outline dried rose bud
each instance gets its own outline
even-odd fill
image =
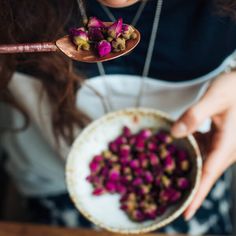
[[[145,179],[147,183],[152,183],[154,179],[152,173],[149,171],[145,171],[144,174],[144,179]]]
[[[136,141],[136,137],[134,136],[130,136],[128,141],[129,145],[134,145]]]
[[[109,145],[110,152],[111,150],[113,153],[117,153],[119,149],[119,146],[114,142],[110,142]]]
[[[161,180],[162,184],[164,185],[162,186],[168,187],[172,184],[171,183],[170,177],[169,179],[166,175],[162,175]]]
[[[117,168],[114,167],[110,170],[109,175],[109,180],[111,181],[115,181],[119,180],[120,176],[120,170]]]
[[[101,174],[102,176],[107,177],[110,170],[106,164],[101,170]]]
[[[161,142],[168,144],[172,142],[173,140],[172,136],[168,133],[164,131],[160,131],[156,136],[157,139]]]
[[[188,179],[183,177],[179,178],[177,180],[177,187],[182,190],[188,189],[190,185],[190,183]]]
[[[135,221],[140,222],[144,220],[145,218],[144,214],[139,210],[135,210],[131,212],[130,215],[131,219],[133,219]]]
[[[110,181],[111,182],[107,182],[105,185],[105,187],[107,190],[108,191],[111,193],[115,193],[116,191],[116,184],[114,182]]]
[[[123,21],[121,17],[120,19],[119,19],[110,26],[107,28],[107,32],[108,36],[114,39],[116,39],[121,35],[122,31],[122,27]]]
[[[142,159],[141,161],[140,159],[140,164],[142,168],[147,168],[149,166],[149,162],[148,159]]]
[[[122,132],[125,137],[129,138],[131,135],[131,130],[126,126],[124,126],[123,131],[124,132]]]
[[[148,157],[148,155],[146,153],[142,152],[143,153],[138,153],[137,156],[140,161],[142,160],[146,160]]]
[[[167,150],[165,145],[160,145],[159,149],[160,147],[160,157],[161,159],[165,159],[169,154],[168,150]]]
[[[149,193],[150,193],[151,189],[151,185],[141,185],[140,188],[140,193],[141,195],[145,195]]]
[[[136,201],[136,195],[133,193],[129,193],[127,196],[127,200],[132,201]]]
[[[140,164],[138,160],[132,160],[130,163],[130,167],[134,169],[136,169],[140,167]]]
[[[88,48],[89,51],[90,46],[89,42],[88,33],[80,28],[79,29],[75,29],[75,28],[70,30],[70,34],[72,38],[74,44],[77,45],[78,49],[84,48]]]
[[[147,145],[147,149],[152,152],[157,151],[157,144],[153,142],[148,142]]]
[[[141,168],[137,168],[133,170],[134,175],[137,176],[141,176],[143,172],[143,169]]]
[[[118,160],[118,156],[114,155],[112,155],[109,160],[112,162],[117,162]]]
[[[93,159],[93,161],[100,162],[104,161],[104,159],[102,155],[96,155]]]
[[[131,168],[128,166],[127,166],[123,168],[123,173],[126,174],[131,174],[132,172]]]
[[[121,157],[125,156],[129,156],[131,151],[131,149],[129,145],[125,144],[121,145],[120,148],[119,152],[120,156],[123,156]]]
[[[190,167],[190,164],[188,160],[184,160],[179,163],[180,167],[181,170],[185,172],[189,171]]]
[[[148,209],[147,207],[144,211],[145,215],[145,218],[150,219],[155,219],[157,216],[157,206],[154,204],[149,204]]]
[[[92,27],[99,28],[104,28],[105,26],[103,22],[96,17],[90,17],[90,18],[87,25],[88,28]]]
[[[132,157],[130,156],[120,156],[120,162],[122,166],[123,167],[124,167],[128,166],[130,162],[132,159]]]
[[[99,196],[105,193],[107,191],[103,188],[97,188],[93,190],[92,194],[98,196]]]
[[[130,39],[136,39],[138,36],[139,35],[135,32],[133,32],[130,37]]]
[[[122,195],[126,193],[127,191],[126,187],[125,186],[121,184],[117,184],[116,187],[116,191]]]
[[[140,138],[144,140],[150,138],[152,135],[152,131],[151,130],[146,128],[146,129],[141,130],[138,135]]]
[[[169,190],[171,197],[170,196],[170,201],[173,203],[177,202],[181,197],[181,193],[178,191],[174,189],[170,189],[172,190]]]
[[[169,173],[167,174],[172,174],[176,167],[175,161],[174,160],[171,156],[167,156],[164,161],[164,168],[165,172]]]
[[[161,177],[159,176],[157,176],[154,181],[156,186],[160,187],[162,182]]]
[[[99,42],[97,46],[97,51],[100,57],[102,57],[108,55],[111,51],[111,45],[108,41],[104,40],[103,40]]]
[[[92,160],[89,165],[90,171],[93,172],[97,172],[101,169],[101,165],[99,164],[100,163],[94,160]]]
[[[113,155],[112,154],[109,150],[104,151],[102,152],[102,156],[106,159],[111,159],[109,158]]]
[[[144,151],[145,147],[145,142],[141,140],[140,140],[136,142],[135,145],[136,150],[141,152]]]
[[[159,197],[161,203],[165,203],[169,201],[170,197],[169,193],[167,189],[165,189],[161,191]]]
[[[116,39],[111,42],[113,51],[117,52],[122,51],[124,51],[126,48],[126,43],[125,39],[119,38]]]
[[[149,154],[150,165],[151,164],[153,166],[159,165],[160,162],[159,159],[157,155],[153,153]]]
[[[123,176],[121,179],[121,181],[123,184],[127,184],[133,180],[133,176],[130,174],[129,175]]]
[[[169,146],[168,144],[166,148],[170,154],[174,154],[175,153],[177,149],[175,145],[171,144],[169,144]]]
[[[125,24],[123,24],[122,29],[122,37],[126,39],[127,40],[131,38],[131,36],[134,32],[134,30],[132,26]]]
[[[127,138],[121,135],[122,136],[117,137],[114,141],[115,144],[119,146],[123,144],[126,144],[127,142]]]
[[[142,184],[143,182],[144,181],[140,178],[135,178],[132,183],[134,187],[135,186],[138,186]]]
[[[98,42],[104,39],[104,37],[100,28],[89,28],[88,32],[89,40],[93,42]]]

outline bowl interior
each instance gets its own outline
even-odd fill
[[[153,128],[157,130],[162,129],[169,130],[172,122],[163,114],[155,110],[149,109],[127,109],[117,112],[111,113],[94,122],[85,129],[78,137],[75,141],[69,155],[66,167],[66,180],[71,198],[75,205],[81,213],[91,221],[101,227],[114,232],[127,233],[141,233],[150,231],[161,227],[167,224],[179,216],[184,210],[190,202],[198,184],[201,170],[201,159],[198,147],[192,136],[175,141],[177,145],[186,149],[190,155],[191,163],[191,172],[190,174],[191,188],[179,203],[170,207],[162,216],[152,220],[141,223],[136,223],[130,220],[123,211],[119,209],[119,195],[113,194],[105,194],[101,196],[92,196],[93,186],[85,179],[90,173],[89,164],[94,155],[98,154],[108,148],[108,143],[121,134],[122,126],[127,126],[135,133],[144,128]]]

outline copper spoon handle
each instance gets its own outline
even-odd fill
[[[34,43],[16,44],[4,45],[0,45],[0,54],[4,54],[21,53],[40,52],[50,52],[57,51],[58,49],[54,42],[44,42],[42,43]]]

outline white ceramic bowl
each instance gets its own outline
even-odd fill
[[[197,143],[191,135],[186,138],[177,140],[177,145],[188,150],[192,163],[190,176],[191,184],[190,190],[186,193],[184,198],[177,204],[170,207],[162,216],[158,217],[154,220],[150,220],[142,223],[137,223],[130,220],[124,212],[120,210],[119,195],[113,194],[105,194],[101,196],[92,196],[92,185],[85,179],[90,173],[89,164],[93,156],[108,148],[108,143],[120,134],[123,126],[127,126],[135,133],[144,128],[150,128],[170,130],[171,124],[173,123],[167,115],[157,110],[142,108],[131,108],[122,110],[108,114],[92,123],[76,138],[68,157],[66,167],[66,180],[70,196],[76,207],[85,217],[98,226],[113,232],[126,233],[143,233],[155,230],[166,225],[181,215],[190,203],[198,187],[201,173],[202,161]]]

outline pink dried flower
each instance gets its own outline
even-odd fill
[[[133,27],[129,25],[125,24],[123,24],[122,29],[122,37],[126,39],[126,40],[131,38],[131,36],[134,31]]]
[[[88,35],[88,33],[80,28],[78,29],[74,29],[76,28],[72,29],[71,28],[70,34],[72,38],[73,43],[78,46],[78,49],[82,49],[81,48],[85,50],[90,48],[89,40]]]
[[[152,131],[149,129],[143,129],[143,131],[142,129],[138,135],[142,140],[144,140],[151,137],[152,135]]]
[[[87,25],[88,28],[92,27],[99,28],[104,28],[105,26],[103,22],[96,17],[90,17],[90,18]]]
[[[141,161],[140,159],[140,164],[142,168],[147,168],[149,166],[149,162],[148,159],[142,159]]]
[[[185,172],[189,171],[190,167],[190,164],[188,160],[184,160],[180,162],[180,169]]]
[[[119,149],[119,146],[114,142],[110,142],[109,144],[109,148],[113,153],[117,153]]]
[[[127,191],[126,187],[125,186],[121,184],[117,184],[116,189],[116,191],[122,195],[126,193]]]
[[[110,181],[111,182],[107,182],[105,185],[105,187],[110,193],[114,193],[116,190],[116,184],[114,182]]]
[[[138,222],[142,221],[146,218],[145,217],[141,211],[139,210],[133,210],[135,211],[131,212],[131,214],[130,214],[132,219]]]
[[[147,183],[152,183],[154,179],[152,173],[149,171],[145,171],[144,174],[144,179],[145,179]]]
[[[97,162],[101,162],[105,160],[104,159],[102,155],[96,155],[93,159],[93,161]]]
[[[89,167],[91,172],[95,172],[99,171],[101,167],[99,163],[99,162],[93,160],[90,164]]]
[[[140,178],[135,178],[132,183],[134,186],[138,186],[142,184],[143,182],[144,181]]]
[[[121,34],[122,33],[122,29],[123,19],[121,18],[119,19],[110,26],[108,27],[107,32],[108,36],[114,39],[118,38]]]
[[[168,187],[172,184],[171,183],[170,177],[169,179],[166,175],[162,175],[161,180],[162,183],[164,187]]]
[[[169,157],[168,155],[164,161],[164,168],[165,172],[169,173],[170,174],[174,172],[172,171],[174,171],[176,167],[174,159],[170,156]]]
[[[126,144],[127,142],[127,138],[123,136],[118,136],[120,137],[117,137],[114,141],[115,144],[119,146],[123,144]]]
[[[114,168],[110,170],[109,175],[109,180],[111,181],[115,181],[119,180],[120,176],[120,172],[119,169],[115,168]]]
[[[188,179],[183,177],[179,178],[177,180],[177,187],[182,190],[188,189],[190,185],[190,183]]]
[[[124,126],[123,131],[124,132],[122,132],[125,137],[127,138],[131,136],[131,130],[126,126]]]
[[[152,153],[150,154],[149,155],[149,159],[152,166],[160,165],[159,164],[160,162],[158,156],[156,154]]]
[[[120,146],[120,148],[119,152],[120,156],[124,157],[125,156],[129,156],[131,149],[129,145],[125,144],[124,144]]]
[[[93,190],[92,194],[98,196],[99,196],[105,193],[107,191],[105,189],[101,188],[97,188]]]
[[[104,37],[102,33],[102,30],[99,28],[89,28],[88,33],[89,40],[93,42],[98,42],[104,39]]]
[[[145,142],[141,140],[140,140],[136,142],[135,145],[136,150],[142,152],[140,151],[144,151],[145,147]]]
[[[152,152],[157,151],[157,144],[153,142],[148,142],[147,145],[147,149]]]
[[[130,163],[130,167],[134,169],[136,169],[140,167],[140,164],[138,160],[132,160]]]
[[[111,51],[112,47],[111,49],[111,44],[107,41],[105,40],[103,40],[99,42],[97,46],[97,51],[100,57],[102,57],[108,55]]]

